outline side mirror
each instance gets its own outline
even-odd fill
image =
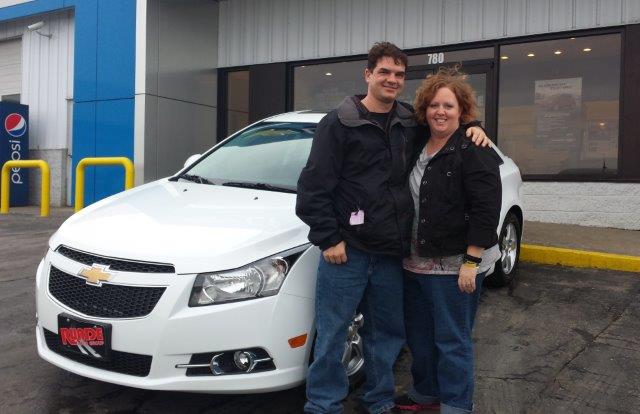
[[[196,160],[200,158],[202,154],[194,154],[187,158],[187,159],[184,164],[183,168],[185,168],[189,166],[195,162]]]

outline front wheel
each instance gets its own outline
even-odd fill
[[[359,330],[363,325],[364,319],[362,314],[356,314],[353,319],[349,327],[342,358],[342,363],[346,371],[349,383],[349,387],[352,391],[361,383],[364,378],[364,362],[363,343],[362,338],[359,334]],[[309,361],[309,366],[313,361],[313,357],[315,345],[315,340],[314,338]]]
[[[346,370],[350,387],[353,388],[363,379],[364,369],[364,359],[362,338],[358,332],[364,323],[362,314],[357,314],[350,325],[343,355],[342,362]]]
[[[509,212],[504,221],[499,238],[499,246],[501,253],[501,258],[496,262],[494,272],[487,278],[485,283],[490,286],[501,287],[509,285],[515,277],[518,270],[519,259],[521,240],[521,225],[518,219],[514,213]]]

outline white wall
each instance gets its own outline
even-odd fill
[[[69,122],[72,111],[73,87],[74,31],[74,20],[72,10],[54,14],[38,16],[18,21],[6,23],[3,26],[14,27],[22,34],[23,55],[22,102],[30,106],[30,129],[29,136],[31,149],[58,149],[69,148],[71,127]],[[25,26],[42,20],[46,24],[39,32],[52,35],[51,40],[28,30]]]
[[[523,190],[524,196],[525,220],[557,223],[574,224],[588,226],[607,227],[636,230],[640,230],[640,184],[628,183],[571,183],[549,182],[525,182]]]
[[[372,43],[382,40],[392,41],[402,48],[415,48],[587,28],[601,27],[640,22],[640,1],[636,0],[224,0],[220,3],[219,34],[219,67],[223,67],[350,55],[366,53]]]
[[[29,105],[30,124],[29,128],[30,158],[43,159],[49,163],[51,171],[51,205],[58,206],[66,204],[67,184],[68,154],[70,150],[73,89],[74,21],[73,11],[63,11],[58,13],[33,16],[23,19],[0,23],[0,41],[15,38],[22,38],[22,64],[21,103]],[[32,203],[39,203],[40,197],[39,189],[40,175],[36,170],[30,174],[30,198]],[[41,33],[52,35],[50,39],[28,30],[26,26],[39,21],[45,22],[45,26],[41,29]]]
[[[0,44],[0,96],[20,94],[21,90],[22,70],[22,38],[14,38],[1,41]]]
[[[57,149],[68,148],[68,114],[71,110],[70,101],[73,97],[73,55],[74,29],[73,14],[70,10],[65,12],[0,23],[0,40],[22,37],[22,71],[21,102],[30,106],[30,125],[29,136],[31,149]],[[52,34],[51,40],[28,30],[27,25],[43,20],[46,24],[41,33]]]

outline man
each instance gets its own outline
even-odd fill
[[[369,50],[365,79],[367,86],[367,95],[349,97],[322,119],[317,128],[308,161],[299,178],[296,214],[310,226],[309,240],[322,250],[317,277],[315,310],[317,332],[313,362],[308,370],[306,413],[327,413],[342,412],[342,400],[348,395],[348,381],[342,360],[348,327],[357,309],[364,314],[364,325],[360,331],[363,337],[366,380],[363,386],[362,406],[372,414],[390,412],[394,406],[394,388],[393,365],[404,342],[402,257],[409,253],[413,206],[406,174],[411,169],[416,140],[416,123],[410,106],[396,101],[404,85],[407,56],[393,44],[381,41]]]

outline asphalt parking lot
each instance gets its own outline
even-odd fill
[[[640,409],[640,274],[631,273],[522,264],[517,282],[508,289],[484,289],[474,337],[476,345],[476,408],[479,413],[638,413]],[[304,402],[303,388],[269,394],[238,396],[153,392],[117,386],[87,379],[66,372],[39,359],[35,345],[34,273],[49,237],[69,212],[57,210],[49,219],[34,218],[29,212],[0,217],[0,389],[0,412],[15,413],[49,412],[56,413],[120,413],[135,412],[174,413],[299,413]],[[396,366],[398,392],[403,392],[410,384],[409,371],[410,355],[405,351]],[[346,402],[347,412],[354,411],[357,389]]]

